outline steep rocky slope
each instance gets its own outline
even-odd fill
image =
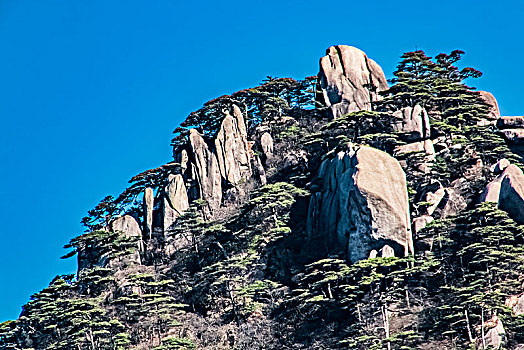
[[[455,68],[463,52],[441,54],[432,59],[420,51],[405,53],[389,87],[381,67],[358,48],[341,45],[330,47],[320,61],[318,79],[270,78],[259,86],[209,101],[176,129],[173,144],[173,161],[135,176],[121,196],[105,198],[83,221],[87,232],[71,240],[67,257],[78,256],[77,276],[57,276],[46,289],[32,296],[18,320],[0,324],[0,349],[370,349],[521,348],[524,343],[524,287],[524,181],[519,144],[522,117],[501,117],[496,99],[489,92],[475,92],[461,81],[481,74],[470,68]]]

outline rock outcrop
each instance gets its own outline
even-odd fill
[[[492,172],[495,174],[499,174],[501,173],[511,164],[510,161],[504,158],[500,160],[490,168],[491,172]]]
[[[409,206],[405,175],[397,160],[382,151],[366,146],[355,148],[350,144],[347,150],[339,152],[335,157],[325,160],[321,165],[316,179],[321,188],[312,194],[308,213],[307,230],[311,236],[325,236],[329,245],[347,252],[348,260],[353,262],[368,258],[372,250],[380,250],[387,244],[394,250],[396,256],[403,256],[414,251],[410,225]]]
[[[189,207],[189,201],[183,177],[179,174],[169,176],[169,182],[164,191],[163,214],[163,228],[164,232],[170,229],[178,217],[184,213]]]
[[[488,118],[491,120],[495,120],[500,117],[500,113],[499,108],[497,101],[493,95],[492,93],[485,91],[478,91],[478,92],[480,96],[490,107],[489,113],[488,114]]]
[[[153,189],[148,187],[144,191],[143,203],[144,217],[144,236],[151,237],[153,233],[153,222],[154,200],[154,194]]]
[[[415,105],[415,107],[406,107],[393,113],[393,115],[398,121],[394,126],[395,130],[405,132],[407,141],[413,142],[415,141],[428,140],[430,137],[430,122],[426,110],[419,105]]]
[[[496,124],[502,134],[509,144],[516,144],[520,145],[524,144],[524,116],[503,116],[498,118]]]
[[[247,138],[247,133],[244,118],[239,108],[235,105],[233,108],[233,116],[228,111],[224,111],[226,115],[222,122],[221,127],[215,139],[216,153],[221,176],[232,185],[237,185],[241,179],[251,175],[251,148]]]
[[[506,339],[506,335],[504,327],[502,321],[497,316],[493,316],[490,320],[486,321],[482,326],[484,328],[484,332],[478,332],[480,333],[484,333],[483,339],[482,336],[477,339],[477,345],[479,348],[490,349],[501,349],[505,345]]]
[[[322,57],[320,61],[320,71],[318,75],[322,94],[320,98],[330,109],[333,118],[361,110],[371,110],[371,102],[379,100],[380,98],[377,92],[385,90],[388,88],[386,79],[382,69],[376,62],[368,58],[364,52],[354,47],[343,45],[333,46],[326,50],[326,56]]]
[[[222,178],[220,169],[216,155],[213,150],[206,142],[203,136],[195,129],[191,129],[189,137],[190,145],[189,156],[191,160],[191,174],[196,182],[200,197],[207,202],[209,209],[212,211],[220,207],[222,200]]]
[[[505,211],[517,222],[524,225],[524,175],[521,169],[515,165],[511,164],[505,168],[503,172],[496,178],[488,184],[481,196],[480,201],[483,202],[493,202],[497,203],[499,208]]]
[[[142,237],[142,232],[140,226],[136,219],[130,215],[124,215],[117,218],[110,223],[110,228],[112,232],[121,232],[127,237]]]
[[[252,176],[252,167],[253,153],[251,149],[251,144],[248,140],[245,118],[237,106],[233,106],[231,113],[225,109],[224,117],[217,132],[216,137],[212,138],[205,136],[196,129],[189,129],[188,144],[184,149],[177,149],[174,153],[175,161],[179,163],[183,178],[187,183],[194,184],[187,188],[189,202],[196,199],[201,198],[207,202],[208,213],[212,213],[222,205],[224,195],[228,188],[235,187]],[[164,206],[168,215],[172,215],[169,206]],[[183,181],[177,179],[180,188]],[[179,210],[172,205],[171,209]],[[173,218],[167,218],[167,223]]]
[[[413,232],[417,233],[424,228],[430,223],[434,221],[433,217],[429,215],[423,215],[421,216],[413,219],[412,225],[413,229]]]
[[[273,153],[274,147],[273,139],[270,133],[266,132],[260,137],[260,144],[263,152],[266,157],[270,157]]]

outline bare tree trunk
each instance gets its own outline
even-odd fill
[[[471,327],[469,318],[467,310],[464,310],[465,317],[467,325],[467,328],[469,340],[472,343],[474,343],[474,340],[471,331]]]

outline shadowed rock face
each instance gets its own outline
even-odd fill
[[[326,236],[329,246],[339,250],[346,249],[348,258],[352,262],[368,258],[372,250],[381,250],[387,243],[399,257],[414,251],[410,227],[409,206],[405,175],[397,160],[381,151],[365,146],[355,149],[350,145],[347,151],[339,153],[331,159],[326,160],[321,164],[317,178],[320,183],[320,190],[312,194],[308,216],[307,229],[311,236]]]
[[[511,164],[505,168],[503,172],[496,178],[488,184],[481,197],[481,202],[493,202],[498,203],[498,207],[506,212],[517,222],[524,225],[524,175],[521,169],[515,165]]]
[[[333,118],[361,110],[371,110],[371,102],[379,100],[379,96],[377,92],[385,90],[388,88],[386,79],[381,67],[374,61],[368,58],[364,52],[354,47],[343,45],[329,47],[326,52],[326,56],[322,57],[320,61],[320,67],[319,78],[322,94],[321,98],[330,109]]]

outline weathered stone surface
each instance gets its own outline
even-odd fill
[[[322,90],[322,99],[330,109],[332,113],[332,117],[336,117],[360,110],[371,110],[371,101],[376,101],[380,98],[377,92],[385,90],[388,88],[385,76],[380,66],[375,62],[367,57],[364,52],[354,47],[343,45],[331,46],[326,52],[326,56],[322,57],[320,61],[320,69],[319,76],[320,86]],[[372,86],[376,88],[369,88]]]
[[[260,141],[262,150],[264,153],[266,157],[270,157],[273,153],[273,148],[274,148],[272,135],[267,132],[266,132],[261,136]]]
[[[510,143],[516,144],[520,144],[524,143],[524,129],[503,129],[501,131],[504,136],[505,139]]]
[[[142,233],[138,222],[133,216],[129,215],[124,215],[117,218],[109,224],[112,232],[123,232],[126,237],[133,237],[137,236],[140,237]]]
[[[524,175],[521,169],[515,165],[511,164],[505,168],[505,170],[499,176],[489,183],[481,196],[480,201],[483,202],[493,202],[498,203],[498,207],[506,212],[518,223],[524,224]]]
[[[328,245],[337,247],[341,250],[347,250],[348,258],[352,262],[368,258],[372,249],[379,250],[386,244],[394,249],[397,256],[402,256],[413,251],[413,245],[410,226],[408,198],[405,175],[397,160],[383,152],[366,146],[355,148],[350,144],[347,150],[338,153],[335,157],[326,160],[321,164],[317,178],[320,184],[320,190],[313,193],[310,202],[307,224],[307,229],[310,235],[318,235],[327,237]]]
[[[190,149],[189,154],[191,161],[193,179],[196,181],[200,197],[207,202],[208,206],[211,211],[217,208],[221,205],[222,197],[222,178],[217,158],[214,152],[210,148],[200,133],[196,129],[191,129],[189,135]]]
[[[494,316],[489,320],[483,323],[484,331],[484,339],[480,336],[477,340],[477,344],[479,348],[492,349],[501,349],[505,344],[505,330],[502,321],[496,316]]]
[[[154,193],[152,188],[146,188],[144,192],[143,204],[144,214],[144,232],[145,236],[151,237],[153,232],[153,221],[154,199]]]
[[[488,116],[489,119],[496,119],[500,117],[500,113],[499,108],[497,101],[494,96],[490,92],[482,91],[478,91],[478,92],[480,96],[487,104],[491,106]]]
[[[179,174],[169,176],[169,182],[164,191],[165,195],[163,206],[163,226],[164,232],[171,228],[177,217],[184,213],[189,207],[189,202],[183,177]]]
[[[439,218],[445,218],[456,214],[465,209],[467,205],[466,201],[457,188],[450,187],[448,188],[440,188],[433,192],[428,192],[426,196],[426,202],[431,203],[427,209],[427,215],[435,215]]]
[[[524,313],[524,294],[520,295],[521,296],[515,295],[510,297],[506,299],[505,304],[506,307],[511,308],[515,316],[523,315]]]
[[[428,208],[427,209],[427,213],[428,215],[432,215],[446,194],[446,192],[444,188],[439,188],[437,191],[433,192],[428,192],[426,196],[426,202],[430,204]]]
[[[234,185],[238,184],[241,179],[247,177],[251,176],[251,155],[244,117],[236,104],[233,108],[233,116],[226,109],[225,113],[226,115],[222,122],[220,129],[215,140],[216,152],[220,173],[225,180]]]
[[[139,223],[133,216],[127,214],[117,218],[113,221],[109,225],[112,232],[123,233],[125,237],[140,237],[141,239],[142,233]],[[133,254],[128,257],[119,257],[109,262],[109,267],[114,267],[123,264],[136,263],[140,264],[141,262],[140,251],[143,251],[144,249],[143,241],[140,239],[137,243],[136,250]],[[103,254],[105,255],[100,256],[96,266],[107,266],[108,264],[107,260],[108,258],[107,254]],[[80,269],[80,263],[79,265],[79,271]],[[80,260],[80,254],[79,257]]]
[[[425,153],[429,156],[433,156],[435,155],[435,151],[432,140],[424,140],[422,141],[414,142],[403,145],[397,146],[394,151],[396,155],[400,155],[409,153],[414,152],[420,152],[425,151]]]
[[[490,168],[491,172],[498,174],[502,173],[511,163],[507,159],[503,158],[504,159],[501,159],[495,164]]]
[[[381,250],[381,257],[386,258],[395,257],[395,252],[393,248],[388,245],[385,245]]]
[[[393,116],[399,121],[394,126],[395,130],[403,132],[407,134],[407,141],[418,141],[430,139],[430,124],[428,115],[425,109],[418,105],[414,107],[406,107],[393,113]]]
[[[431,222],[434,221],[433,217],[429,215],[424,215],[413,219],[412,225],[413,229],[413,232],[417,233],[424,228]]]

